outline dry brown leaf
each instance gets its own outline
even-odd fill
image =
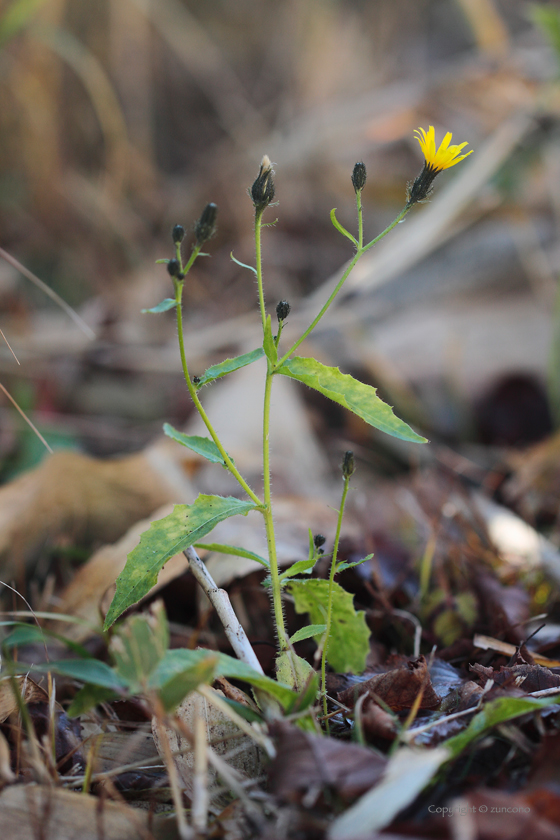
[[[127,556],[138,544],[142,533],[148,529],[150,522],[168,515],[172,510],[172,506],[167,505],[156,511],[151,518],[137,522],[120,540],[113,545],[105,546],[95,553],[87,563],[80,568],[71,582],[62,593],[57,604],[57,612],[74,616],[83,620],[94,626],[98,627],[109,606],[114,594],[114,587],[116,579],[126,564]],[[188,568],[188,561],[182,552],[171,558],[160,572],[157,583],[149,594],[156,592]],[[79,624],[65,624],[55,624],[55,628],[71,640],[82,641],[92,633],[90,627]]]
[[[523,664],[511,666],[503,666],[498,670],[475,663],[469,666],[470,670],[475,673],[483,680],[492,679],[496,685],[514,687],[528,693],[560,686],[560,675],[554,673],[548,669],[538,665]]]
[[[269,783],[271,791],[285,801],[298,802],[309,792],[316,791],[318,796],[322,791],[331,790],[345,800],[352,800],[364,793],[377,783],[385,769],[387,760],[369,749],[358,745],[307,733],[284,721],[276,721],[271,728],[271,733],[275,738],[278,752],[269,769]]]
[[[80,793],[39,785],[11,785],[0,794],[0,820],[3,840],[37,840],[38,836],[44,840],[74,840],[78,837],[83,840],[152,840],[164,823],[156,818],[149,833],[148,828],[148,814],[123,805]]]
[[[423,691],[420,709],[437,709],[440,704],[440,699],[434,690],[430,678],[425,657],[421,656],[416,659],[412,659],[406,662],[398,668],[383,674],[379,674],[364,682],[358,683],[346,689],[337,696],[340,702],[349,707],[353,707],[359,697],[366,693],[370,693],[374,700],[379,698],[395,711],[401,711],[412,707],[419,693]]]
[[[41,702],[48,702],[48,696],[47,692],[31,679],[25,676],[14,677],[16,688],[20,693],[22,698],[27,704]],[[0,723],[2,723],[19,709],[11,679],[5,678],[0,681]]]

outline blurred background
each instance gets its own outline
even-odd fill
[[[164,420],[181,427],[189,420],[189,398],[181,379],[173,313],[140,314],[171,293],[169,278],[157,259],[173,256],[170,229],[179,222],[190,231],[208,200],[219,205],[219,231],[186,283],[186,337],[192,372],[260,344],[253,275],[230,259],[253,262],[252,205],[247,193],[265,152],[275,162],[277,206],[268,210],[263,252],[269,311],[281,297],[293,304],[286,340],[307,324],[352,253],[351,244],[333,229],[328,214],[334,206],[342,223],[354,230],[356,211],[350,176],[355,161],[364,160],[369,174],[364,196],[366,237],[373,238],[404,205],[407,182],[415,177],[424,162],[412,130],[434,124],[438,143],[446,131],[476,151],[465,162],[439,176],[431,203],[419,207],[360,263],[339,303],[303,351],[377,386],[400,415],[432,438],[457,447],[522,446],[547,436],[560,418],[558,300],[560,185],[560,14],[556,3],[533,4],[519,0],[291,0],[276,2],[210,0],[4,0],[0,9],[0,326],[20,365],[4,341],[0,345],[0,382],[51,444],[102,456],[138,451],[160,435]],[[341,410],[300,389],[312,427],[334,461],[349,444],[383,468],[387,461],[370,430]],[[3,392],[0,396],[0,478],[7,479],[41,460],[46,450]],[[75,309],[96,336],[92,338],[21,271],[21,264]]]

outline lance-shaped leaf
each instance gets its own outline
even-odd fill
[[[218,463],[225,467],[225,462],[216,444],[211,439],[201,436],[187,435],[176,430],[169,424],[165,422],[163,429],[165,434],[177,442],[186,447],[213,463]]]
[[[177,302],[175,299],[167,298],[158,304],[151,308],[143,309],[141,310],[143,314],[149,313],[153,313],[155,314],[165,312],[177,306]]]
[[[149,529],[142,534],[139,545],[128,555],[126,566],[117,579],[116,584],[116,592],[106,617],[104,628],[108,629],[124,611],[145,596],[156,583],[159,571],[170,558],[197,542],[214,528],[219,522],[238,514],[246,515],[249,511],[255,509],[255,505],[251,502],[240,500],[234,497],[225,497],[200,494],[192,505],[176,505],[172,513],[160,520],[152,522]]]
[[[226,359],[220,363],[209,367],[196,382],[198,388],[250,364],[259,359],[265,354],[262,346],[248,353],[232,358]]]
[[[341,373],[338,368],[329,367],[312,358],[294,357],[289,359],[276,369],[277,373],[293,378],[305,384],[356,414],[369,424],[395,437],[408,441],[426,443],[426,439],[417,434],[404,422],[395,416],[391,408],[378,397],[375,388],[360,382],[349,375]]]

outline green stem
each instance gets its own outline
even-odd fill
[[[276,367],[281,366],[288,358],[312,332],[329,308],[356,264],[363,254],[390,232],[403,218],[408,213],[412,206],[407,204],[391,224],[376,237],[364,246],[359,245],[358,249],[352,260],[348,265],[338,283],[326,302],[318,314],[303,334],[292,346],[288,351],[278,362]],[[361,208],[361,200],[358,205],[359,209],[359,225],[362,219]],[[359,236],[363,237],[363,229]]]
[[[332,621],[332,610],[334,585],[334,579],[336,572],[338,549],[341,529],[347,495],[349,487],[350,476],[344,476],[344,484],[338,518],[330,570],[326,625],[321,662],[321,686],[324,715],[327,715],[326,674],[327,649],[329,640]],[[328,731],[329,726],[327,718],[326,725]]]
[[[228,470],[232,473],[240,485],[257,506],[262,507],[262,502],[250,487],[241,475],[225,450],[214,429],[203,407],[189,373],[185,352],[182,315],[182,294],[184,280],[175,280],[177,324],[180,354],[183,373],[189,393],[197,410],[220,453]],[[195,247],[185,268],[184,273],[188,271],[198,254],[199,248]]]
[[[361,199],[361,190],[356,191],[356,196],[358,215],[358,250],[361,251],[363,247],[363,211]]]
[[[262,318],[263,334],[266,326],[266,314],[264,296],[262,273],[261,238],[261,223],[264,210],[259,211],[257,210],[255,214],[255,243],[256,265],[256,273],[258,285],[259,303]]]
[[[262,511],[265,522],[271,583],[271,590],[275,620],[278,638],[281,650],[287,650],[289,646],[286,632],[282,605],[281,588],[278,565],[271,500],[270,444],[270,407],[273,373],[269,362],[266,377],[263,416],[263,464],[264,486],[264,507]]]

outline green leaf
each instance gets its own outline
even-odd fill
[[[358,243],[354,236],[342,226],[336,217],[336,208],[333,208],[330,213],[331,222],[336,229],[343,235],[352,241],[354,245],[358,246]]]
[[[343,561],[337,564],[335,575],[342,571],[346,569],[352,568],[360,565],[373,558],[374,554],[370,554],[360,560],[356,561],[350,562]]]
[[[233,252],[230,253],[230,258],[238,265],[249,270],[255,274],[255,276],[257,276],[257,272],[256,268],[247,264],[245,264],[237,259],[233,256]]]
[[[292,635],[289,640],[292,644],[309,638],[314,636],[316,637],[323,634],[326,629],[326,624],[312,624],[302,628]]]
[[[208,368],[202,375],[197,383],[198,388],[252,363],[263,357],[264,351],[261,346],[252,351],[234,358],[229,358],[219,363]]]
[[[269,569],[269,564],[267,560],[254,552],[235,546],[225,544],[211,543],[196,543],[194,547],[207,550],[213,552],[236,556],[253,560],[264,566],[265,568]]]
[[[539,26],[549,41],[556,53],[556,59],[560,61],[560,10],[551,6],[540,4],[535,4],[529,7],[530,15],[535,23]]]
[[[278,577],[281,582],[290,577],[300,574],[308,574],[311,572],[317,561],[319,556],[315,554],[307,558],[295,562],[282,573]]]
[[[169,437],[213,463],[218,463],[225,467],[225,462],[216,444],[210,438],[184,434],[175,429],[170,424],[165,423],[163,427],[164,433]]]
[[[110,647],[115,663],[115,669],[120,678],[124,680],[132,693],[140,693],[145,690],[149,677],[165,654],[169,645],[169,631],[163,603],[159,600],[151,608],[149,613],[132,616],[119,628],[119,632],[111,641]]]
[[[44,644],[47,638],[54,638],[64,644],[81,658],[90,658],[89,652],[81,645],[68,639],[64,636],[53,632],[45,628],[21,622],[10,622],[16,629],[2,641],[2,647],[8,649],[33,643],[38,644]]]
[[[177,306],[177,301],[174,299],[166,298],[154,307],[146,309],[142,309],[141,311],[143,314],[148,313],[160,313],[165,312]]]
[[[43,673],[53,672],[86,683],[108,689],[121,694],[127,689],[127,685],[108,664],[96,659],[73,659],[50,662],[39,665],[31,665],[23,663],[12,663],[10,667],[14,673],[25,673],[32,671]]]
[[[176,674],[159,688],[158,693],[164,707],[165,711],[169,712],[179,705],[186,696],[202,684],[210,684],[215,680],[218,656],[206,650],[207,656],[197,663]]]
[[[233,497],[225,497],[200,494],[192,505],[176,505],[172,513],[163,519],[152,522],[149,529],[142,534],[139,545],[128,555],[126,566],[117,579],[116,584],[116,592],[105,620],[104,628],[108,629],[124,611],[145,596],[156,583],[159,571],[170,558],[197,542],[208,533],[220,522],[232,516],[240,514],[244,515],[257,507],[251,502],[243,501]]]
[[[364,611],[355,612],[352,594],[347,592],[334,581],[333,586],[332,619],[330,636],[327,642],[327,659],[335,671],[341,673],[350,672],[358,674],[363,673],[368,652],[370,631],[366,623]],[[325,624],[329,587],[329,581],[320,579],[291,581],[287,588],[294,598],[296,611],[300,613],[308,613],[313,624]],[[315,639],[319,642],[322,634],[318,633]]]
[[[272,334],[271,317],[269,314],[266,320],[264,332],[263,347],[265,353],[269,361],[273,366],[276,365],[278,358],[278,351]]]
[[[45,0],[13,0],[11,6],[3,11],[0,23],[0,44],[2,44],[18,34],[31,20],[34,15],[45,2]]]
[[[276,673],[279,680],[291,686],[299,694],[307,689],[310,682],[316,682],[315,678],[318,676],[310,664],[304,659],[300,657],[291,650],[287,650],[279,654],[276,661]]]
[[[119,698],[119,695],[112,690],[107,688],[96,686],[92,684],[85,684],[77,693],[74,697],[67,711],[68,717],[78,717],[99,704]]]
[[[289,687],[258,672],[248,665],[225,654],[219,653],[216,671],[217,675],[241,680],[268,693],[277,699],[284,708],[290,708],[298,697]],[[201,650],[174,649],[167,652],[150,679],[151,686],[158,687],[165,684],[173,677],[189,668],[208,656],[209,651]],[[216,654],[212,651],[212,657]]]
[[[483,708],[470,722],[467,728],[457,735],[450,738],[442,745],[450,751],[452,759],[456,757],[469,745],[495,726],[513,719],[525,714],[540,711],[552,705],[560,703],[560,694],[553,697],[543,698],[516,698],[508,697],[496,699],[485,704]]]
[[[371,425],[391,435],[406,441],[425,443],[426,439],[417,434],[405,423],[396,417],[391,408],[376,395],[376,389],[356,380],[350,375],[341,373],[338,368],[328,367],[313,358],[293,357],[284,362],[275,372],[296,379],[323,394],[354,413]]]

